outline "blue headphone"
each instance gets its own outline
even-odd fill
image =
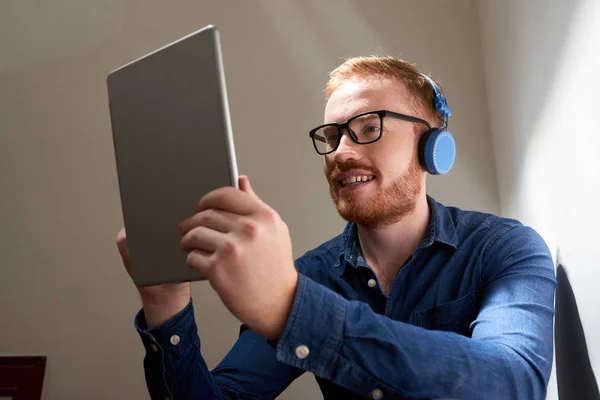
[[[422,137],[419,144],[419,155],[422,166],[432,175],[443,175],[448,173],[452,167],[454,163],[456,155],[456,145],[453,135],[447,130],[448,124],[448,118],[452,115],[452,111],[448,107],[447,100],[433,80],[425,74],[421,74],[432,86],[435,93],[433,98],[434,108],[444,116],[444,122],[441,127],[429,129]]]

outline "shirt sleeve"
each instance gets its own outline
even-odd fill
[[[135,317],[135,326],[146,350],[144,361],[145,378],[151,399],[260,399],[274,399],[296,378],[302,374],[303,370],[277,361],[274,347],[264,338],[242,325],[240,336],[228,354],[214,370],[209,370],[201,354],[201,344],[194,317],[193,301],[187,307],[170,320],[155,328],[148,329],[142,309]]]
[[[284,331],[277,344],[277,358],[284,363],[306,370],[360,394],[377,399],[404,396],[412,398],[509,399],[544,399],[552,363],[553,323],[555,278],[553,261],[545,243],[532,229],[519,226],[504,229],[491,239],[482,255],[482,305],[475,321],[471,323],[472,338],[452,332],[434,331],[397,321],[376,313],[365,303],[347,300],[329,289],[301,275],[291,313]]]

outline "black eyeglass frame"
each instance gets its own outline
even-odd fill
[[[387,110],[377,110],[373,111],[369,111],[358,114],[341,123],[330,123],[321,125],[309,131],[309,136],[312,140],[314,148],[318,154],[323,155],[330,154],[338,149],[344,129],[348,132],[352,141],[358,144],[368,144],[376,142],[382,137],[383,129],[383,117],[390,117],[411,122],[423,124],[427,126],[428,130],[432,129],[431,125],[425,120],[415,117]],[[368,142],[359,142],[355,135],[351,130],[349,125],[354,120],[367,114],[375,114],[379,116],[380,120],[380,131],[377,138]],[[332,127],[336,127],[338,131],[338,140],[336,145],[329,151],[325,152],[321,152],[318,150],[316,141],[326,142],[322,139],[314,136],[318,130],[331,126]]]

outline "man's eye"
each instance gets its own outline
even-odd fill
[[[380,127],[377,125],[367,125],[362,129],[362,133],[365,134],[370,134],[379,133]]]
[[[324,135],[326,140],[330,142],[332,141],[336,141],[338,136],[337,132],[326,132]]]

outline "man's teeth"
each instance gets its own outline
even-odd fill
[[[375,177],[371,175],[372,176],[353,176],[342,180],[342,185],[347,186],[345,185],[355,184],[372,180]]]

